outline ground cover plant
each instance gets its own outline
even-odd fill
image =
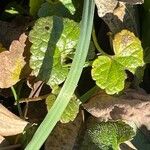
[[[0,149],[51,150],[125,150],[129,149],[138,150],[150,150],[150,145],[150,77],[149,65],[150,61],[150,4],[149,0],[64,0],[15,0],[11,1],[7,0],[1,0],[0,3],[0,93],[1,100],[0,109]]]

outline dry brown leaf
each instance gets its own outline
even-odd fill
[[[25,121],[16,116],[16,115],[12,113],[1,104],[0,105],[0,136],[4,136],[2,137],[16,135],[22,133],[28,123],[28,122]]]
[[[136,4],[140,4],[144,3],[144,0],[118,0],[129,4],[135,5]]]
[[[76,146],[76,141],[78,137],[79,131],[83,122],[82,119],[81,112],[74,121],[66,124],[58,123],[54,130],[53,131],[48,138],[45,144],[45,150],[67,150],[78,149],[76,148],[77,144]]]
[[[98,9],[98,13],[99,17],[103,17],[108,13],[113,13],[113,12],[116,7],[118,3],[118,1],[116,0],[95,0],[96,5]]]
[[[17,83],[20,79],[20,75],[22,70],[25,65],[25,61],[23,55],[24,50],[25,46],[25,42],[27,38],[28,37],[24,34],[22,34],[19,39],[19,41],[15,40],[12,42],[10,46],[9,51],[5,51],[0,53],[0,75],[1,73],[0,80],[0,88],[8,88]]]
[[[138,35],[138,28],[136,24],[138,19],[137,20],[137,15],[138,13],[136,7],[132,5],[141,4],[145,1],[143,0],[95,0],[96,5],[98,9],[98,13],[99,17],[101,17],[108,26],[110,30],[113,34],[117,34],[115,33],[119,32],[124,29],[128,29],[128,30],[132,31]]]
[[[5,138],[2,136],[0,136],[0,143],[4,142]]]
[[[87,102],[89,103],[84,104],[84,108],[90,113],[94,116],[99,118],[102,120],[106,121],[110,119],[116,120],[121,119],[126,121],[135,123],[137,127],[144,125],[149,129],[150,129],[150,101],[143,101],[143,98],[149,97],[148,95],[146,96],[141,95],[141,99],[138,93],[134,93],[133,97],[126,96],[125,95],[121,96],[112,96],[108,95],[101,91],[100,91]],[[131,92],[130,95],[131,96]]]
[[[122,23],[126,14],[126,5],[123,3],[119,3],[117,8],[116,9],[115,8],[113,12],[114,16],[118,17],[118,18]]]
[[[125,3],[133,5],[137,4],[141,4],[144,3],[144,0],[95,0],[96,5],[98,9],[98,13],[99,17],[103,17],[107,14],[109,13],[113,13],[119,3],[122,3],[127,4]]]

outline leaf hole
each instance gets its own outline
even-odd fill
[[[51,29],[47,26],[45,26],[45,29],[47,30]]]

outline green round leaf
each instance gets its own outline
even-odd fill
[[[131,127],[123,122],[119,121],[115,122],[109,121],[107,122],[105,122],[97,123],[91,126],[86,132],[84,140],[83,147],[86,146],[90,147],[92,145],[96,145],[94,146],[102,150],[110,150],[108,149],[118,150],[120,144],[126,141],[131,140],[135,133]]]
[[[52,86],[56,84],[61,84],[65,79],[68,73],[68,68],[64,66],[65,60],[68,54],[72,52],[76,46],[78,40],[79,32],[79,24],[77,23],[72,20],[67,19],[63,19],[59,17],[54,16],[52,17],[47,17],[38,19],[29,35],[29,40],[30,40],[32,44],[31,49],[31,53],[30,66],[33,70],[32,74],[36,76],[47,83]]]
[[[124,87],[124,82],[127,77],[125,71],[125,70],[129,70],[130,72],[135,73],[136,69],[140,66],[142,66],[144,65],[143,58],[143,51],[140,40],[131,32],[126,30],[122,30],[120,33],[116,34],[115,38],[114,36],[113,44],[115,55],[113,56],[99,56],[94,62],[92,66],[92,76],[96,83],[99,87],[106,90],[106,93],[110,94],[114,94],[120,92]]]
[[[124,86],[124,80],[126,79],[126,75],[121,65],[114,61],[110,58],[106,56],[99,56],[94,62],[92,66],[93,67],[92,72],[92,76],[95,81],[96,79],[96,83],[100,88],[105,89],[108,94],[113,94],[121,90],[123,90]]]

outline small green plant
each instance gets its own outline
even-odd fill
[[[124,142],[130,140],[134,137],[135,133],[132,128],[127,124],[123,122],[119,121],[115,122],[107,121],[109,122],[104,122],[96,123],[89,128],[86,132],[84,141],[81,149],[89,150],[93,149],[102,150],[108,150],[112,149],[115,150],[119,150],[119,145]]]
[[[101,88],[106,90],[106,93],[111,94],[119,93],[120,91],[124,89],[124,83],[127,76],[125,72],[125,70],[129,70],[130,72],[135,73],[137,68],[144,65],[143,58],[143,48],[142,48],[140,40],[132,33],[131,32],[126,30],[122,30],[121,32],[116,34],[113,40],[113,46],[115,55],[111,56],[106,55],[108,56],[103,55],[98,57],[94,62],[92,66],[93,67],[92,72],[92,76],[95,81],[96,79],[96,84]]]

